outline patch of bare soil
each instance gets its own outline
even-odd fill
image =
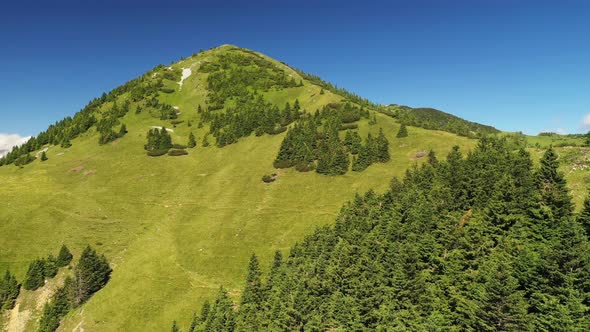
[[[71,172],[77,173],[83,170],[84,168],[84,166],[82,165],[75,167],[69,170]]]
[[[20,302],[18,299],[15,306],[12,310],[10,310],[8,318],[8,322],[6,326],[6,331],[11,332],[20,332],[24,331],[27,323],[31,319],[31,314],[30,310],[26,310],[20,311]]]
[[[92,175],[96,173],[98,171],[95,169],[91,169],[93,170],[89,170],[83,173],[85,174],[82,174],[86,177]]]

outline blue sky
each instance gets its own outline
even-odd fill
[[[90,100],[161,63],[166,64],[197,51],[227,43],[257,50],[346,88],[379,103],[394,103],[438,108],[470,120],[493,125],[500,129],[535,134],[541,131],[584,132],[590,129],[590,119],[584,128],[582,120],[590,111],[590,1],[506,1],[502,0],[362,1],[192,1],[25,1],[0,4],[0,134],[34,135],[55,121],[75,113]]]

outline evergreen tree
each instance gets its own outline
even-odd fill
[[[430,149],[427,156],[427,161],[430,165],[434,166],[438,164],[438,161],[435,153],[434,150]]]
[[[233,331],[235,327],[235,313],[233,309],[233,304],[227,293],[227,292],[224,288],[220,288],[216,301],[213,305],[205,323],[205,331],[214,331],[216,332]]]
[[[171,330],[171,332],[180,332],[180,330],[177,324],[176,320],[174,320],[173,323]]]
[[[559,164],[557,155],[551,146],[544,154],[540,161],[540,166],[537,172],[536,177],[537,185],[541,192],[542,201],[552,212],[554,217],[558,219],[569,216],[573,211],[573,204],[567,188],[565,179],[563,174],[558,170]]]
[[[586,236],[590,238],[590,195],[588,195],[584,201],[582,209],[578,215],[577,220],[584,229],[586,234]]]
[[[261,330],[261,323],[260,310],[262,305],[265,300],[264,288],[261,279],[262,273],[260,269],[258,260],[256,256],[252,255],[249,263],[248,272],[246,279],[246,284],[241,299],[240,309],[242,314],[237,322],[237,331],[256,331]]]
[[[45,151],[42,151],[40,160],[43,161],[49,160],[48,159]]]
[[[52,278],[56,276],[58,271],[57,261],[55,257],[53,255],[49,255],[47,259],[45,260],[44,261],[44,277],[47,278]]]
[[[408,136],[408,132],[405,124],[402,123],[398,132],[396,136],[398,138],[403,138]]]
[[[60,146],[63,148],[68,148],[72,146],[71,142],[70,142],[69,138],[66,137],[61,141]]]
[[[206,134],[203,138],[202,142],[202,146],[204,147],[208,147],[210,144],[208,140],[208,134]]]
[[[45,281],[45,266],[44,261],[40,259],[37,259],[30,263],[30,264],[26,274],[24,284],[23,282],[23,287],[28,290],[35,290],[44,285]]]
[[[0,281],[0,310],[9,310],[13,308],[16,302],[16,300],[20,292],[20,286],[17,281],[15,277],[7,270],[4,276]]]
[[[120,128],[118,132],[118,137],[122,137],[128,132],[126,128],[126,125],[125,124],[121,124]]]
[[[377,154],[376,159],[380,162],[386,162],[390,160],[389,147],[389,143],[383,132],[382,128],[380,128],[379,133],[379,134],[376,141],[377,147]]]
[[[73,256],[65,244],[61,246],[56,262],[57,267],[63,267],[68,265],[71,261],[73,257]]]
[[[39,321],[39,332],[51,332],[56,331],[59,326],[61,318],[67,313],[70,308],[70,304],[69,304],[66,291],[64,287],[60,287],[52,297],[51,301],[45,304],[43,310],[42,315]]]
[[[192,148],[196,147],[197,144],[196,141],[194,134],[191,132],[190,132],[187,146],[190,148]]]
[[[97,254],[95,250],[88,246],[82,253],[74,271],[73,296],[73,304],[77,306],[85,302],[93,294],[102,288],[108,281],[110,277],[111,269],[105,257]]]

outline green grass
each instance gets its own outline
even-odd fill
[[[370,127],[367,120],[361,120],[359,129],[363,139],[369,131],[376,135],[381,126],[390,142],[391,162],[373,165],[361,173],[349,172],[343,176],[332,177],[319,175],[314,172],[300,173],[291,169],[275,170],[272,164],[284,135],[242,138],[238,143],[221,148],[200,146],[207,128],[197,129],[197,104],[205,105],[205,74],[197,73],[198,64],[212,55],[208,51],[173,65],[179,68],[194,65],[192,74],[184,83],[182,90],[172,94],[162,94],[162,100],[180,108],[183,123],[174,128],[173,139],[175,143],[186,144],[190,130],[197,136],[198,147],[181,157],[148,157],[143,149],[146,134],[151,125],[171,126],[170,122],[156,119],[147,112],[136,115],[133,110],[122,119],[130,133],[111,144],[97,145],[98,135],[94,129],[74,140],[71,149],[50,146],[46,163],[37,161],[20,169],[12,165],[0,167],[0,196],[4,200],[0,207],[0,272],[9,267],[22,280],[30,261],[58,251],[64,242],[77,257],[88,243],[109,258],[113,268],[112,280],[82,307],[69,313],[60,329],[67,332],[81,326],[86,331],[159,331],[168,329],[175,318],[185,329],[193,313],[205,299],[211,299],[222,284],[234,295],[238,297],[250,254],[257,253],[265,268],[275,250],[286,250],[318,226],[332,223],[343,204],[357,193],[373,189],[384,192],[393,176],[402,176],[411,164],[424,162],[425,157],[415,161],[415,153],[432,149],[443,159],[454,145],[459,145],[465,153],[475,145],[476,141],[444,132],[408,127],[409,138],[395,139],[400,124],[388,117],[377,113],[378,124]],[[304,86],[266,93],[267,99],[280,105],[299,99],[303,109],[313,112],[327,102],[337,101],[342,98],[328,92],[319,96],[320,88],[304,81]],[[274,172],[280,175],[275,182],[268,184],[261,181],[261,176]],[[193,121],[193,127],[187,127],[187,120]]]
[[[384,192],[392,176],[403,174],[417,152],[433,148],[443,157],[455,143],[469,150],[476,142],[450,134],[410,127],[410,137],[403,139],[394,138],[399,125],[385,116],[378,115],[378,125],[369,127],[366,120],[361,123],[361,136],[370,131],[375,134],[383,127],[391,143],[392,162],[376,164],[361,173],[350,172],[343,176],[330,177],[281,169],[275,183],[264,184],[260,176],[273,172],[272,163],[284,134],[275,136],[249,137],[224,148],[194,148],[188,156],[149,158],[142,149],[148,127],[162,123],[146,114],[128,114],[125,120],[130,133],[111,144],[99,146],[95,132],[76,139],[69,150],[51,146],[46,163],[36,162],[22,169],[12,166],[0,168],[3,185],[0,194],[8,199],[0,208],[4,220],[0,227],[0,241],[6,249],[0,253],[0,271],[9,266],[21,279],[30,260],[58,250],[64,242],[77,254],[89,243],[108,256],[114,267],[112,280],[83,307],[83,315],[72,311],[63,325],[67,331],[82,321],[86,331],[143,330],[159,330],[168,328],[173,318],[185,323],[204,299],[211,298],[221,284],[228,286],[234,295],[238,294],[249,256],[255,251],[266,264],[276,249],[285,250],[319,225],[333,222],[342,204],[353,197],[354,193],[374,189]],[[185,123],[175,128],[174,141],[185,142],[189,131]],[[192,127],[197,136],[201,138],[205,130]],[[81,172],[70,171],[79,166],[85,166]],[[96,174],[84,175],[88,170],[96,170]],[[180,119],[193,115],[183,112]]]

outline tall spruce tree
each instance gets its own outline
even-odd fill
[[[57,257],[56,264],[59,267],[63,267],[68,265],[71,261],[73,257],[73,256],[65,244],[64,243],[61,247]]]
[[[573,204],[567,188],[564,175],[558,170],[559,166],[558,157],[554,149],[551,146],[544,154],[540,161],[540,165],[536,175],[536,183],[541,193],[542,201],[552,212],[555,219],[560,219],[571,215],[573,211]]]
[[[73,287],[74,291],[73,305],[77,306],[85,302],[93,294],[102,288],[108,282],[112,270],[111,269],[104,255],[100,256],[89,246],[87,246],[82,253],[78,262],[74,270],[74,283]]]
[[[31,262],[27,271],[23,285],[24,288],[28,290],[35,290],[44,285],[45,281],[45,267],[44,260],[40,259],[36,259],[32,262]]]
[[[377,154],[376,159],[380,162],[386,162],[390,160],[389,147],[389,142],[385,136],[383,132],[382,128],[380,128],[378,136],[376,140],[377,150]]]
[[[13,308],[16,302],[16,300],[20,292],[20,286],[17,281],[15,277],[7,270],[4,276],[0,281],[0,310],[9,310]]]
[[[397,138],[403,138],[408,136],[408,132],[405,124],[402,123],[398,132],[396,135]]]
[[[197,143],[196,144],[196,139],[193,133],[191,132],[190,132],[187,146],[190,148],[192,148],[196,147]]]

